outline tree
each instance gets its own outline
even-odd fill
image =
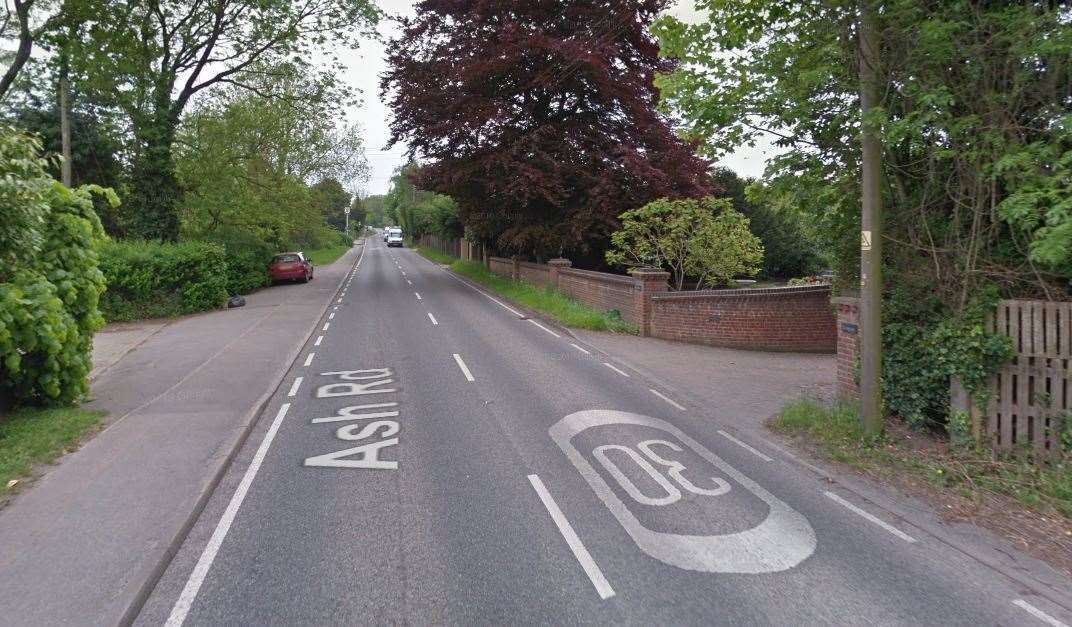
[[[350,232],[360,232],[367,223],[368,213],[366,206],[360,196],[355,195],[350,205],[350,212],[349,216],[350,222]]]
[[[750,232],[748,218],[733,208],[730,200],[710,198],[678,200],[660,199],[621,215],[622,227],[611,236],[612,247],[606,254],[607,262],[618,266],[635,267],[653,266],[669,269],[676,290],[683,290],[687,276],[696,279],[696,287],[730,285],[737,276],[750,276],[758,272],[762,262],[763,250],[760,240]]]
[[[385,211],[385,207],[386,195],[371,195],[363,199],[363,203],[367,211],[368,217],[366,221],[367,224],[374,227],[381,227],[386,226]]]
[[[818,253],[818,246],[804,227],[799,212],[792,206],[780,206],[775,198],[768,201],[765,197],[762,185],[752,180],[741,179],[729,168],[717,167],[712,170],[711,183],[714,188],[722,189],[724,196],[730,200],[734,208],[749,219],[749,229],[762,241],[764,253],[762,269],[759,276],[763,278],[788,278],[799,277],[815,273],[820,269],[822,261]]]
[[[173,240],[178,236],[179,222],[175,207],[180,199],[173,149],[181,116],[194,97],[207,89],[228,86],[271,97],[288,98],[285,88],[294,74],[312,77],[324,87],[337,87],[334,70],[338,63],[330,57],[326,65],[315,66],[306,59],[323,58],[321,52],[329,46],[355,46],[357,40],[378,18],[378,9],[366,0],[85,0],[74,18],[81,26],[81,35],[73,45],[71,60],[97,96],[108,99],[128,116],[134,145],[130,197],[136,220],[136,232],[145,237]]]
[[[659,58],[657,46],[646,27],[667,4],[667,0],[565,0],[561,2],[423,0],[417,4],[416,17],[402,20],[402,34],[389,46],[389,68],[380,85],[394,112],[391,143],[403,141],[429,161],[417,174],[419,187],[449,196],[457,202],[463,223],[478,237],[507,250],[541,255],[601,249],[624,211],[660,197],[698,197],[710,192],[705,177],[706,165],[655,110],[657,95],[653,82],[656,73],[672,70],[672,62]]]
[[[345,229],[347,217],[346,219],[345,209],[351,206],[351,194],[346,191],[338,180],[332,177],[326,177],[313,186],[314,191],[318,193],[321,199],[323,215],[329,225],[341,231]]]
[[[5,16],[0,26],[0,36],[18,40],[18,46],[8,66],[0,78],[0,100],[4,99],[31,57],[34,43],[50,32],[65,17],[62,9],[68,5],[65,1],[59,10],[45,19],[37,19],[37,26],[32,23],[52,4],[47,0],[12,0],[11,4],[5,1]]]

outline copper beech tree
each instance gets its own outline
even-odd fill
[[[544,256],[565,253],[598,261],[622,213],[658,198],[702,197],[712,192],[705,177],[709,164],[695,155],[693,147],[676,137],[668,121],[655,109],[659,97],[653,83],[656,74],[673,70],[672,62],[658,56],[659,47],[647,28],[667,4],[667,0],[421,0],[413,18],[402,19],[402,33],[389,47],[389,67],[380,84],[393,110],[391,143],[406,142],[426,163],[415,175],[420,187],[454,197],[468,232],[504,251]]]

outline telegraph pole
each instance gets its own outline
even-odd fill
[[[882,147],[878,129],[868,123],[869,115],[879,104],[879,48],[876,27],[876,0],[859,0],[859,60],[861,113],[863,121],[861,128],[862,157],[861,162],[862,178],[861,287],[861,321],[860,330],[861,373],[860,390],[861,395],[860,418],[865,435],[876,435],[882,433],[884,422],[881,381],[882,357],[881,318],[882,288],[882,198],[881,191],[882,169]]]

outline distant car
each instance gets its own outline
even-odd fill
[[[304,283],[314,279],[314,267],[307,259],[302,252],[290,252],[275,255],[269,265],[269,274],[273,282],[288,281],[299,281]]]
[[[404,242],[402,229],[396,228],[392,228],[387,233],[387,247],[400,247],[404,246]]]

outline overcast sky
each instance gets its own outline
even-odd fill
[[[386,194],[393,169],[402,163],[405,147],[400,145],[388,151],[384,150],[388,137],[387,125],[390,119],[389,111],[379,96],[379,75],[385,70],[384,47],[376,42],[368,42],[359,49],[348,55],[348,80],[363,91],[363,103],[356,111],[350,112],[350,119],[359,122],[363,130],[371,172],[371,178],[367,185],[367,194]],[[766,156],[770,151],[770,144],[761,144],[753,148],[745,148],[726,158],[722,163],[730,167],[743,176],[758,176],[762,174]],[[414,0],[376,0],[380,7],[392,14],[412,14]],[[689,20],[700,19],[692,0],[677,0],[670,12],[682,19]],[[379,31],[388,39],[397,33],[392,21],[385,21]]]

